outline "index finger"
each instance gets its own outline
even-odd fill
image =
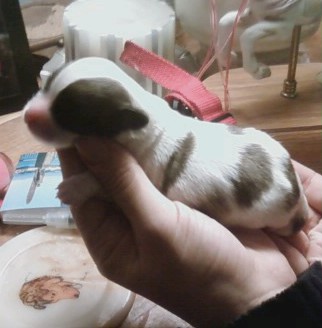
[[[316,172],[309,168],[293,160],[294,167],[299,176],[303,186],[304,192],[308,200],[310,206],[314,209],[321,214],[322,212],[322,176]]]
[[[57,151],[60,161],[62,171],[64,179],[65,178],[67,178],[73,175],[75,175],[84,172],[86,169],[76,149],[77,148],[72,147],[70,148],[62,149]]]

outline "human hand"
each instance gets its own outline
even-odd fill
[[[178,202],[171,201],[161,194],[151,183],[135,160],[119,146],[111,142],[93,138],[80,141],[75,149],[59,151],[65,177],[82,172],[85,168],[90,170],[101,184],[107,195],[113,199],[112,204],[99,197],[93,197],[78,207],[72,207],[73,214],[86,244],[101,273],[110,279],[150,299],[198,327],[213,325],[221,326],[282,291],[296,281],[296,275],[304,271],[308,266],[307,259],[297,246],[286,240],[259,230],[234,229],[233,234],[215,220]]]
[[[293,164],[299,176],[304,189],[304,192],[308,200],[309,206],[309,218],[308,223],[302,232],[296,236],[290,238],[290,242],[301,251],[306,258],[309,264],[311,264],[316,261],[320,261],[322,264],[322,219],[321,221],[322,213],[322,176],[314,171],[297,162],[293,161]]]

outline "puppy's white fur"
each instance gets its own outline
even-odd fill
[[[204,122],[183,116],[172,110],[164,100],[147,92],[112,62],[99,58],[85,58],[68,65],[53,80],[47,92],[41,92],[28,103],[25,108],[26,121],[42,100],[46,106],[42,109],[49,114],[51,140],[58,147],[66,147],[73,143],[77,135],[63,130],[51,118],[51,105],[63,89],[81,79],[107,78],[110,83],[114,81],[127,91],[131,104],[143,112],[148,118],[148,122],[143,128],[123,131],[117,134],[113,139],[127,148],[137,160],[156,187],[162,191],[171,199],[181,201],[204,212],[228,226],[240,226],[252,228],[261,228],[268,227],[283,235],[291,234],[297,230],[296,225],[302,225],[307,215],[307,203],[299,183],[295,185],[297,179],[290,164],[289,154],[280,144],[265,133],[252,128],[242,129],[221,124]],[[59,194],[63,201],[73,204],[83,201],[99,192],[99,184],[89,173],[79,177],[75,176],[61,183]],[[32,124],[29,124],[30,129],[36,136],[43,137]],[[297,187],[299,195],[294,201],[294,191]],[[258,188],[258,196],[249,188]],[[81,182],[83,188],[73,188]],[[84,184],[91,184],[88,190]],[[295,203],[288,205],[290,199]]]

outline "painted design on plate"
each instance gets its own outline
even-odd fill
[[[80,294],[79,289],[83,286],[80,284],[76,284],[65,280],[60,276],[49,276],[45,275],[47,276],[42,276],[24,283],[20,291],[19,296],[22,302],[27,306],[31,306],[35,309],[46,309],[46,306],[50,304],[56,303],[62,300],[71,299],[78,299]]]

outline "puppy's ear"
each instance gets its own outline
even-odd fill
[[[110,116],[112,121],[122,130],[135,129],[133,130],[139,129],[145,126],[148,122],[148,117],[142,110],[132,106],[127,106],[129,107],[125,107],[118,111],[116,111]]]
[[[80,135],[92,135],[112,137],[126,130],[135,130],[144,127],[149,121],[148,115],[144,111],[133,106],[131,97],[123,86],[116,81],[106,78],[97,78],[95,79],[88,79],[78,80],[70,84],[58,94],[51,107],[52,116],[58,125],[62,128]]]

